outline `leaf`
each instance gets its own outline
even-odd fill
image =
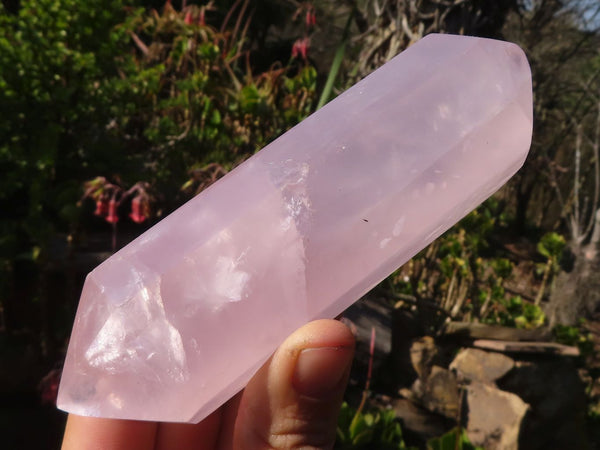
[[[550,232],[545,234],[537,245],[538,252],[547,258],[554,261],[558,261],[562,255],[562,253],[566,245],[564,237],[554,232]]]
[[[427,450],[484,450],[483,448],[474,446],[469,440],[465,430],[461,429],[459,437],[457,437],[458,428],[454,428],[440,437],[431,439],[427,443]]]
[[[373,439],[373,429],[368,428],[363,430],[357,435],[352,439],[352,444],[356,446],[360,446],[372,443]]]
[[[355,12],[353,8],[348,17],[343,34],[342,41],[338,47],[334,56],[331,67],[329,71],[325,86],[324,87],[317,105],[317,109],[319,109],[327,103],[331,97],[335,80],[339,71],[344,58],[346,47],[350,39],[350,27],[354,17]]]
[[[363,415],[359,412],[357,412],[352,421],[349,427],[349,434],[352,440],[362,432],[366,428],[366,424]]]

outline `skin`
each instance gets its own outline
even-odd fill
[[[236,449],[327,449],[333,447],[337,420],[353,357],[355,343],[351,332],[344,324],[333,320],[319,320],[305,325],[290,336],[255,375],[244,390],[200,423],[191,424],[162,423],[93,418],[70,415],[67,422],[62,449],[67,450],[97,449],[108,450],[216,449],[221,450]]]

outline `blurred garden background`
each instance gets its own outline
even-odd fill
[[[498,38],[518,43],[527,53],[533,72],[535,126],[531,151],[523,169],[498,193],[376,288],[366,299],[388,319],[364,325],[369,333],[357,361],[338,433],[339,448],[471,448],[465,433],[472,431],[463,415],[464,387],[458,379],[457,408],[428,408],[425,393],[420,398],[414,380],[427,383],[414,358],[410,367],[396,356],[458,337],[452,330],[467,330],[467,338],[488,337],[497,330],[515,329],[509,340],[564,344],[554,348],[553,357],[567,358],[583,397],[564,411],[580,419],[552,444],[532,434],[544,434],[530,422],[541,415],[532,396],[521,395],[529,406],[527,423],[518,423],[520,448],[599,448],[600,406],[600,189],[600,6],[596,0],[210,0],[2,0],[0,7],[0,375],[0,448],[58,448],[66,416],[53,406],[61,368],[84,277],[94,266],[328,101],[428,33],[439,32]],[[395,406],[401,398],[440,417],[442,440],[431,434],[403,431],[409,427]],[[441,366],[442,351],[437,347],[424,373]],[[485,448],[514,448],[502,441]],[[360,328],[359,319],[348,318],[350,325]],[[390,332],[390,345],[380,342]]]

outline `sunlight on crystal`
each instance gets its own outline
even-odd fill
[[[113,393],[110,393],[108,397],[109,402],[116,408],[118,409],[122,409],[123,405],[122,399]]]
[[[382,240],[381,240],[379,245],[381,249],[385,248],[392,239],[390,238],[386,238]]]
[[[215,292],[219,295],[224,297],[233,302],[240,301],[242,298],[242,294],[247,283],[250,278],[249,274],[238,269],[241,261],[243,261],[244,255],[243,253],[235,261],[231,258],[219,257],[216,262],[215,287]]]
[[[404,227],[405,221],[405,217],[404,215],[400,217],[400,218],[394,225],[394,227],[392,233],[394,237],[398,237],[401,233]]]
[[[448,104],[442,104],[438,105],[438,110],[439,116],[443,119],[445,119],[449,117],[450,115],[450,108]]]
[[[154,292],[150,292],[149,286],[141,287],[136,295],[114,309],[86,351],[85,356],[91,367],[102,368],[111,374],[126,373],[139,373],[141,377],[150,372],[152,377],[165,378],[182,381],[187,377],[186,358],[180,334],[169,322],[166,318],[163,305],[158,290],[158,284],[153,284]],[[162,366],[151,357],[157,352],[166,355],[170,363],[168,367]]]
[[[57,397],[60,408],[76,414],[139,420],[195,422],[202,420],[243,388],[254,373],[290,333],[309,320],[336,316],[499,188],[523,163],[531,141],[532,123],[531,76],[524,53],[511,43],[461,36],[429,35],[284,134],[92,271],[86,279]]]

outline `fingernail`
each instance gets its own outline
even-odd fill
[[[351,348],[343,347],[323,347],[319,348],[310,348],[302,350],[297,359],[293,381],[293,385],[297,392],[303,395],[311,397],[319,397],[332,395],[334,390],[339,387],[342,382],[352,361],[353,353]]]

